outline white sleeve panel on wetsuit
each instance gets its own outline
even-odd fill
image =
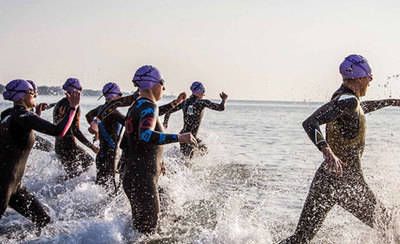
[[[344,94],[327,103],[322,106],[318,109],[309,117],[303,122],[303,127],[309,137],[312,141],[320,150],[327,145],[327,143],[324,137],[320,128],[320,124],[321,125],[331,122],[339,118],[344,114],[353,112],[357,108],[359,101],[357,97],[353,95],[349,94]]]

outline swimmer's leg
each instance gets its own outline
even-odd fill
[[[50,216],[46,212],[43,207],[33,194],[29,193],[25,188],[19,188],[16,193],[12,195],[9,204],[9,206],[25,217],[30,219],[39,229],[47,225],[51,221]]]
[[[113,151],[109,152],[100,151],[97,156],[96,159],[96,184],[98,184],[106,187],[109,188],[113,185],[115,179],[114,166],[114,153]]]
[[[63,152],[58,154],[60,161],[67,175],[66,174],[66,179],[74,178],[75,177],[79,175],[78,172],[78,163],[76,159],[76,156],[73,151],[69,151],[67,152]]]
[[[33,148],[39,150],[46,152],[49,152],[53,150],[54,149],[54,145],[48,140],[38,135],[35,135],[35,142]]]
[[[306,243],[310,242],[322,225],[322,224],[328,213],[335,204],[335,201],[333,196],[334,190],[334,185],[333,183],[334,179],[330,178],[331,176],[324,173],[322,167],[317,171],[317,172],[312,183],[307,197],[297,226],[294,234],[287,239],[282,241],[281,244],[297,244]]]
[[[0,220],[6,210],[9,204],[10,199],[12,195],[12,189],[11,189],[8,187],[4,188],[6,189],[0,188]]]
[[[385,228],[389,221],[390,217],[388,216],[388,212],[383,205],[383,204],[378,201],[373,193],[365,181],[361,174],[352,178],[353,179],[345,189],[341,195],[338,201],[339,205],[348,211],[364,223],[371,227],[376,227],[377,222],[379,227]]]
[[[60,154],[59,153],[60,159],[60,160],[67,174],[67,179],[73,178],[78,176],[89,169],[89,167],[92,163],[94,161],[92,157],[81,148],[77,147],[72,150],[64,151]]]
[[[129,200],[131,205],[133,225],[139,232],[144,233],[153,233],[156,231],[158,219],[158,215],[160,210],[159,201],[159,196],[157,186],[152,182],[141,182],[136,184],[131,181],[123,180],[123,186],[124,190]]]
[[[78,146],[75,150],[75,152],[77,156],[78,162],[80,162],[80,164],[82,168],[82,171],[78,174],[80,174],[87,171],[94,161],[93,157],[83,149],[79,147]]]

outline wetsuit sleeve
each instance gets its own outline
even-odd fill
[[[214,103],[209,100],[202,100],[202,102],[203,106],[213,110],[220,111],[224,111],[225,107],[225,100],[222,100],[221,103],[217,104],[219,103]]]
[[[96,117],[98,113],[99,107],[96,108],[91,110],[85,115],[86,119],[89,124],[93,121],[94,117]]]
[[[384,99],[384,100],[366,101],[361,102],[361,106],[364,112],[365,113],[369,113],[380,109],[388,106],[392,106],[400,103],[398,99]]]
[[[178,142],[178,135],[174,134],[168,134],[160,132],[155,131],[155,129],[158,117],[158,113],[156,105],[149,103],[143,106],[140,113],[139,128],[139,140],[148,143],[152,144],[161,145],[176,142]]]
[[[168,122],[171,114],[178,111],[182,109],[183,105],[183,103],[180,103],[180,104],[168,111],[167,112],[164,117],[164,121],[163,123],[164,125],[168,125]]]
[[[91,148],[94,146],[84,135],[80,129],[80,109],[78,108],[76,113],[77,113],[75,117],[74,123],[72,127],[73,132],[75,137],[86,146],[90,148]]]
[[[320,126],[321,125],[331,122],[339,118],[343,115],[351,112],[355,110],[358,105],[358,101],[356,97],[352,95],[342,95],[342,96],[329,102],[322,106],[318,109],[309,117],[303,122],[303,127],[309,137],[312,141],[318,148],[320,150],[328,145],[321,131]]]
[[[114,120],[123,125],[125,124],[125,122],[126,116],[125,116],[122,114],[117,110],[116,109],[113,113],[113,116]]]
[[[123,97],[110,101],[101,107],[98,112],[97,117],[98,118],[101,120],[102,120],[108,116],[119,107],[125,107],[129,106],[137,99],[138,95],[136,92],[135,94],[128,96]]]
[[[73,108],[69,107],[65,114],[64,118],[55,125],[41,118],[34,113],[30,112],[20,115],[21,126],[29,128],[48,135],[55,136],[64,136],[72,124],[74,119],[76,110]]]
[[[182,109],[182,103],[181,103],[177,105],[176,102],[177,104],[176,100],[174,100],[169,103],[161,106],[159,108],[159,116],[161,116],[167,113],[172,113],[177,111],[181,109]]]

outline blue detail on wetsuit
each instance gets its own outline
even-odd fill
[[[159,139],[159,144],[163,144],[164,143],[166,139],[166,135],[164,134],[160,134]]]
[[[104,140],[105,141],[106,141],[110,148],[114,149],[116,148],[116,144],[113,140],[109,133],[107,131],[102,122],[101,121],[98,125],[99,130],[100,134],[100,135]]]
[[[148,129],[146,130],[142,132],[141,131],[140,138],[140,139],[146,142],[149,142],[152,134],[153,132],[150,130]]]
[[[141,118],[145,117],[145,116],[150,114],[154,114],[154,109],[152,108],[146,108],[148,109],[143,109],[145,110],[141,111],[140,116]]]
[[[136,106],[134,107],[139,108],[147,101],[143,99],[139,99],[141,100],[136,100]]]

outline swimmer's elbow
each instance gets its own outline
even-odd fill
[[[309,128],[317,127],[319,126],[318,122],[312,117],[308,117],[307,119],[303,121],[302,125],[305,131],[307,132],[311,129]]]

